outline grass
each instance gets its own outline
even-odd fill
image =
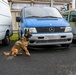
[[[18,34],[17,33],[13,33],[13,34],[10,38],[11,42],[12,41],[18,40]]]

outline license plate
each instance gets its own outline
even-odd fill
[[[46,36],[46,39],[59,39],[61,37],[59,36]]]

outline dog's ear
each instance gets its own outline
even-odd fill
[[[28,31],[29,33],[29,28]]]
[[[27,31],[27,29],[25,29],[25,34]]]
[[[29,32],[29,29],[25,29],[25,33]]]

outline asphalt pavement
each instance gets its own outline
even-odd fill
[[[38,49],[40,50],[36,49],[38,50],[34,49],[31,49],[29,50],[31,54],[31,57],[26,56],[25,52],[21,52],[24,54],[15,57],[11,56],[7,56],[3,55],[3,52],[6,51],[10,51],[12,47],[14,44],[14,42],[11,42],[9,46],[2,46],[0,43],[0,75],[76,75],[76,44],[71,44],[70,48],[68,49],[55,46],[47,46],[45,47],[44,45],[44,49]]]

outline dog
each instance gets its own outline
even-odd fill
[[[21,51],[24,50],[26,54],[26,55],[30,56],[30,54],[27,48],[29,40],[29,38],[33,35],[30,34],[29,29],[27,29],[29,30],[25,29],[25,34],[22,36],[21,40],[16,41],[10,52],[4,52],[4,55],[8,55],[15,56],[19,54],[20,54]]]

